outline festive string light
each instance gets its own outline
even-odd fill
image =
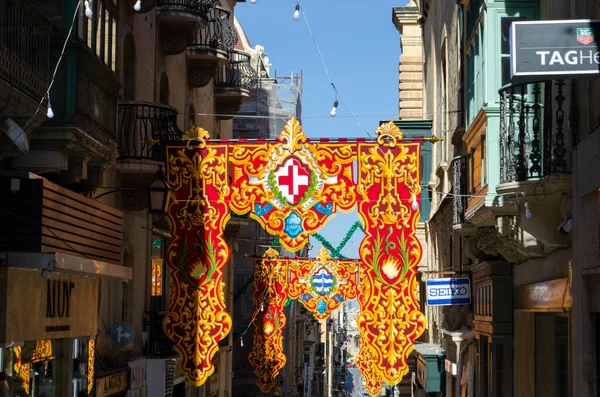
[[[240,338],[240,346],[243,347],[244,347],[243,338]]]
[[[530,211],[528,202],[526,200],[525,205],[525,216],[527,219],[531,219],[533,216],[532,212]]]
[[[47,118],[51,119],[54,117],[54,113],[52,108],[51,105],[50,96],[48,93],[47,98],[48,103],[47,108]]]
[[[141,0],[137,0],[134,6],[134,10],[137,12],[139,12],[141,9]]]
[[[337,114],[338,101],[337,98],[334,102],[334,104],[332,110],[330,111],[330,115],[331,117],[335,117]]]
[[[419,208],[419,206],[416,195],[414,193],[412,196],[412,203],[411,207],[413,211],[417,211]]]
[[[93,12],[90,3],[90,1],[86,0],[84,2],[85,9],[85,13],[86,17],[91,19],[93,16]]]
[[[295,10],[293,14],[293,18],[296,22],[297,21],[300,19],[300,5],[298,4],[295,6]]]

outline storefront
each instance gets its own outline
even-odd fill
[[[57,397],[89,395],[93,387],[95,337],[97,333],[98,279],[72,274],[53,272],[49,276],[38,269],[34,270],[6,267],[0,267],[0,368],[0,373],[3,377],[3,397],[23,396],[40,397]]]
[[[569,395],[570,363],[569,351],[570,339],[569,329],[570,313],[572,306],[571,284],[569,278],[563,278],[515,287],[515,363],[514,373],[515,381],[515,395],[525,395],[538,397],[565,397]]]

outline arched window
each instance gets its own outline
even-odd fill
[[[123,74],[124,90],[123,92],[124,100],[129,101],[135,100],[135,94],[136,74],[135,70],[136,66],[136,51],[134,38],[131,33],[128,33],[124,41],[124,53]]]
[[[166,73],[167,72],[163,72],[161,76],[160,84],[159,101],[161,103],[165,105],[169,105],[169,84],[168,77]]]

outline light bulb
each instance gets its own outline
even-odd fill
[[[91,8],[90,3],[88,0],[85,0],[84,4],[85,8],[85,14],[87,18],[92,18],[93,16],[93,12]]]
[[[240,340],[240,346],[243,347],[244,346],[243,339],[242,337]]]
[[[337,114],[338,101],[336,100],[334,103],[334,105],[331,111],[330,110],[330,115],[331,117],[335,117]]]
[[[258,1],[256,0],[250,0],[251,5],[252,4],[254,4]]]
[[[134,10],[137,12],[139,12],[141,9],[141,0],[137,0],[134,6]]]
[[[54,113],[50,104],[49,102],[47,109],[47,116],[50,120],[51,119],[54,117]]]
[[[295,8],[294,14],[293,15],[293,19],[297,21],[300,19],[300,6],[297,4]]]
[[[527,219],[531,219],[533,215],[529,208],[529,206],[528,202],[525,202],[525,216]]]
[[[413,194],[412,197],[412,202],[411,207],[413,211],[417,211],[419,208],[419,204],[417,200],[417,198],[415,194]]]

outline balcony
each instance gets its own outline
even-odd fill
[[[575,81],[555,80],[508,86],[500,90],[500,183],[497,187],[496,192],[514,200],[520,208],[520,224],[522,228],[547,246],[560,246],[566,243],[557,231],[557,226],[571,215],[570,203],[571,191],[571,164],[570,151],[578,129],[578,110],[574,95]]]
[[[177,110],[165,105],[145,102],[123,102],[119,104],[118,135],[119,148],[118,167],[121,172],[128,172],[134,174],[145,173],[153,176],[160,164],[164,163],[165,145],[169,142],[180,141],[182,132],[177,125]]]
[[[230,12],[220,7],[216,7],[211,9],[208,14],[208,22],[205,27],[197,30],[193,42],[187,49],[187,56],[190,85],[194,88],[203,87],[208,84],[215,74],[217,68],[224,66],[228,60],[228,52],[232,51],[238,39],[237,33],[233,25],[230,20]]]
[[[167,55],[176,55],[182,53],[192,42],[194,31],[207,25],[209,10],[217,5],[218,0],[158,0],[157,6],[157,14],[161,29],[162,44],[163,52]]]
[[[49,84],[49,38],[52,24],[34,7],[27,0],[0,0],[0,104],[0,129],[3,129],[3,122],[5,118],[12,118],[15,123],[23,127],[29,117],[33,115]],[[29,129],[33,129],[45,119],[46,109],[44,105],[37,114],[35,118],[29,125]],[[3,132],[0,141],[0,148],[6,144]]]
[[[231,119],[239,110],[243,101],[249,98],[251,89],[257,84],[258,76],[256,72],[252,67],[250,63],[250,55],[240,51],[234,50],[228,52],[229,60],[227,64],[217,69],[215,80],[215,93],[218,119]]]
[[[452,170],[452,181],[453,203],[453,227],[456,229],[460,229],[465,221],[465,213],[468,203],[467,196],[468,198],[467,179],[467,156],[461,156],[452,160],[451,164]]]

